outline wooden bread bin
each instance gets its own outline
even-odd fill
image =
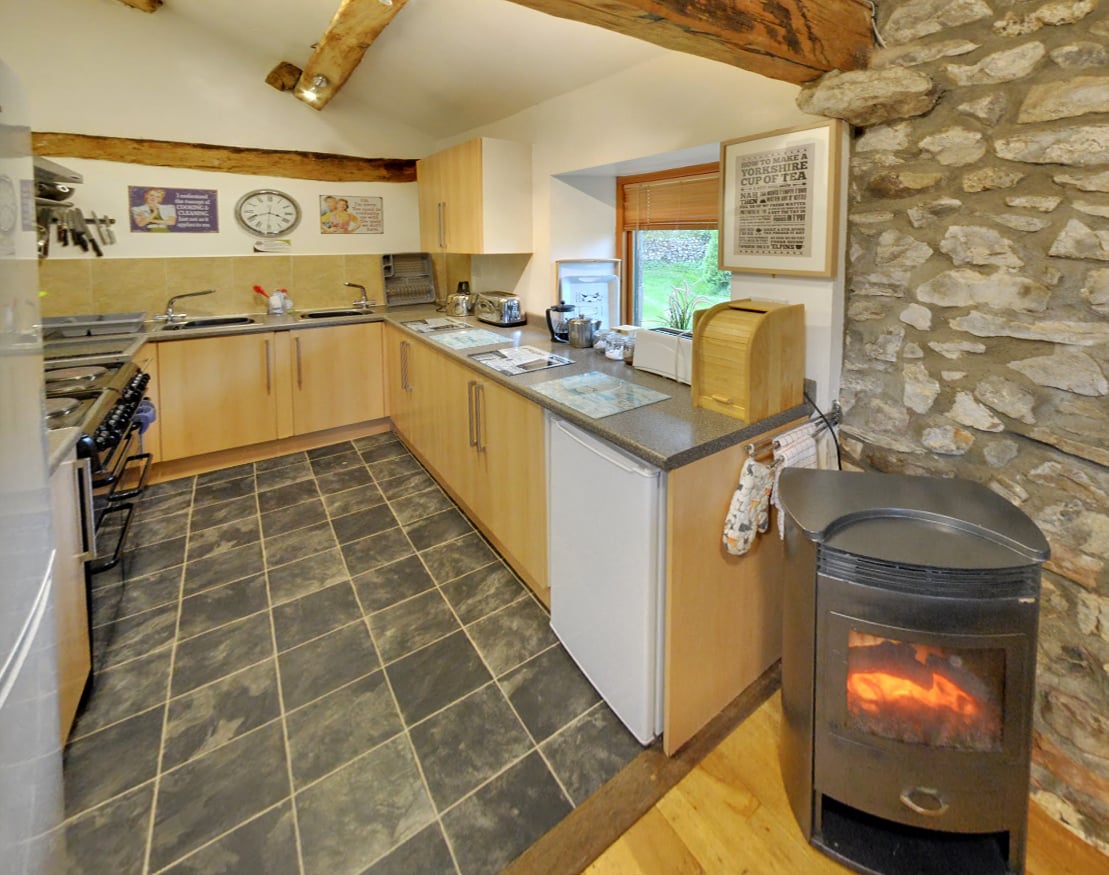
[[[803,305],[742,299],[725,302],[694,313],[691,386],[693,404],[748,422],[753,422],[803,403],[805,330]]]

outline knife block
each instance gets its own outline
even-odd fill
[[[725,302],[694,313],[691,388],[693,404],[747,422],[753,422],[803,403],[805,330],[803,305],[743,299]]]

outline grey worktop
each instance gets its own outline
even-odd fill
[[[599,352],[552,342],[542,318],[529,313],[529,323],[523,327],[503,328],[481,322],[475,317],[451,317],[502,336],[503,343],[454,351],[404,326],[405,322],[444,315],[431,305],[412,305],[397,308],[375,307],[372,314],[321,319],[301,319],[297,313],[278,316],[252,314],[257,321],[251,324],[168,331],[152,328],[146,339],[155,342],[265,331],[299,330],[362,322],[388,322],[485,377],[511,389],[562,418],[617,445],[637,457],[664,470],[672,470],[729,447],[746,442],[767,431],[807,415],[811,408],[805,403],[764,419],[749,423],[692,405],[690,387],[609,359]],[[534,390],[541,383],[593,371],[603,373],[668,395],[668,399],[595,420]],[[469,358],[470,354],[504,347],[508,344],[534,347],[572,359],[572,364],[510,377]]]

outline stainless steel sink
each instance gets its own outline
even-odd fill
[[[166,324],[161,330],[178,330],[253,324],[257,322],[255,318],[247,316],[235,316],[233,317],[212,317],[192,319],[183,322]]]
[[[374,312],[368,309],[364,310],[360,309],[337,309],[335,310],[323,310],[319,311],[303,312],[299,314],[299,318],[304,319],[313,319],[368,315]]]

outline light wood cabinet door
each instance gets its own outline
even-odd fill
[[[178,459],[276,439],[287,435],[279,433],[278,420],[279,397],[288,400],[287,367],[280,367],[278,351],[278,337],[272,332],[162,342],[158,347],[158,359],[162,454],[164,460]]]
[[[360,323],[291,332],[292,355],[291,366],[293,434],[304,434],[381,418],[384,414],[382,328],[381,323]]]
[[[61,741],[64,745],[69,734],[91,667],[87,594],[85,582],[85,540],[81,496],[85,490],[84,481],[88,478],[87,463],[72,459],[62,462],[52,476],[50,481],[55,552],[53,571],[58,639],[58,697]]]
[[[392,421],[395,430],[407,439],[412,440],[412,428],[414,399],[407,386],[406,378],[413,344],[399,329],[388,325],[385,330],[384,375],[386,411]]]
[[[443,233],[442,209],[445,200],[442,188],[442,161],[439,153],[417,161],[418,212],[419,214],[421,249],[431,252],[441,252],[446,250],[446,243]]]

